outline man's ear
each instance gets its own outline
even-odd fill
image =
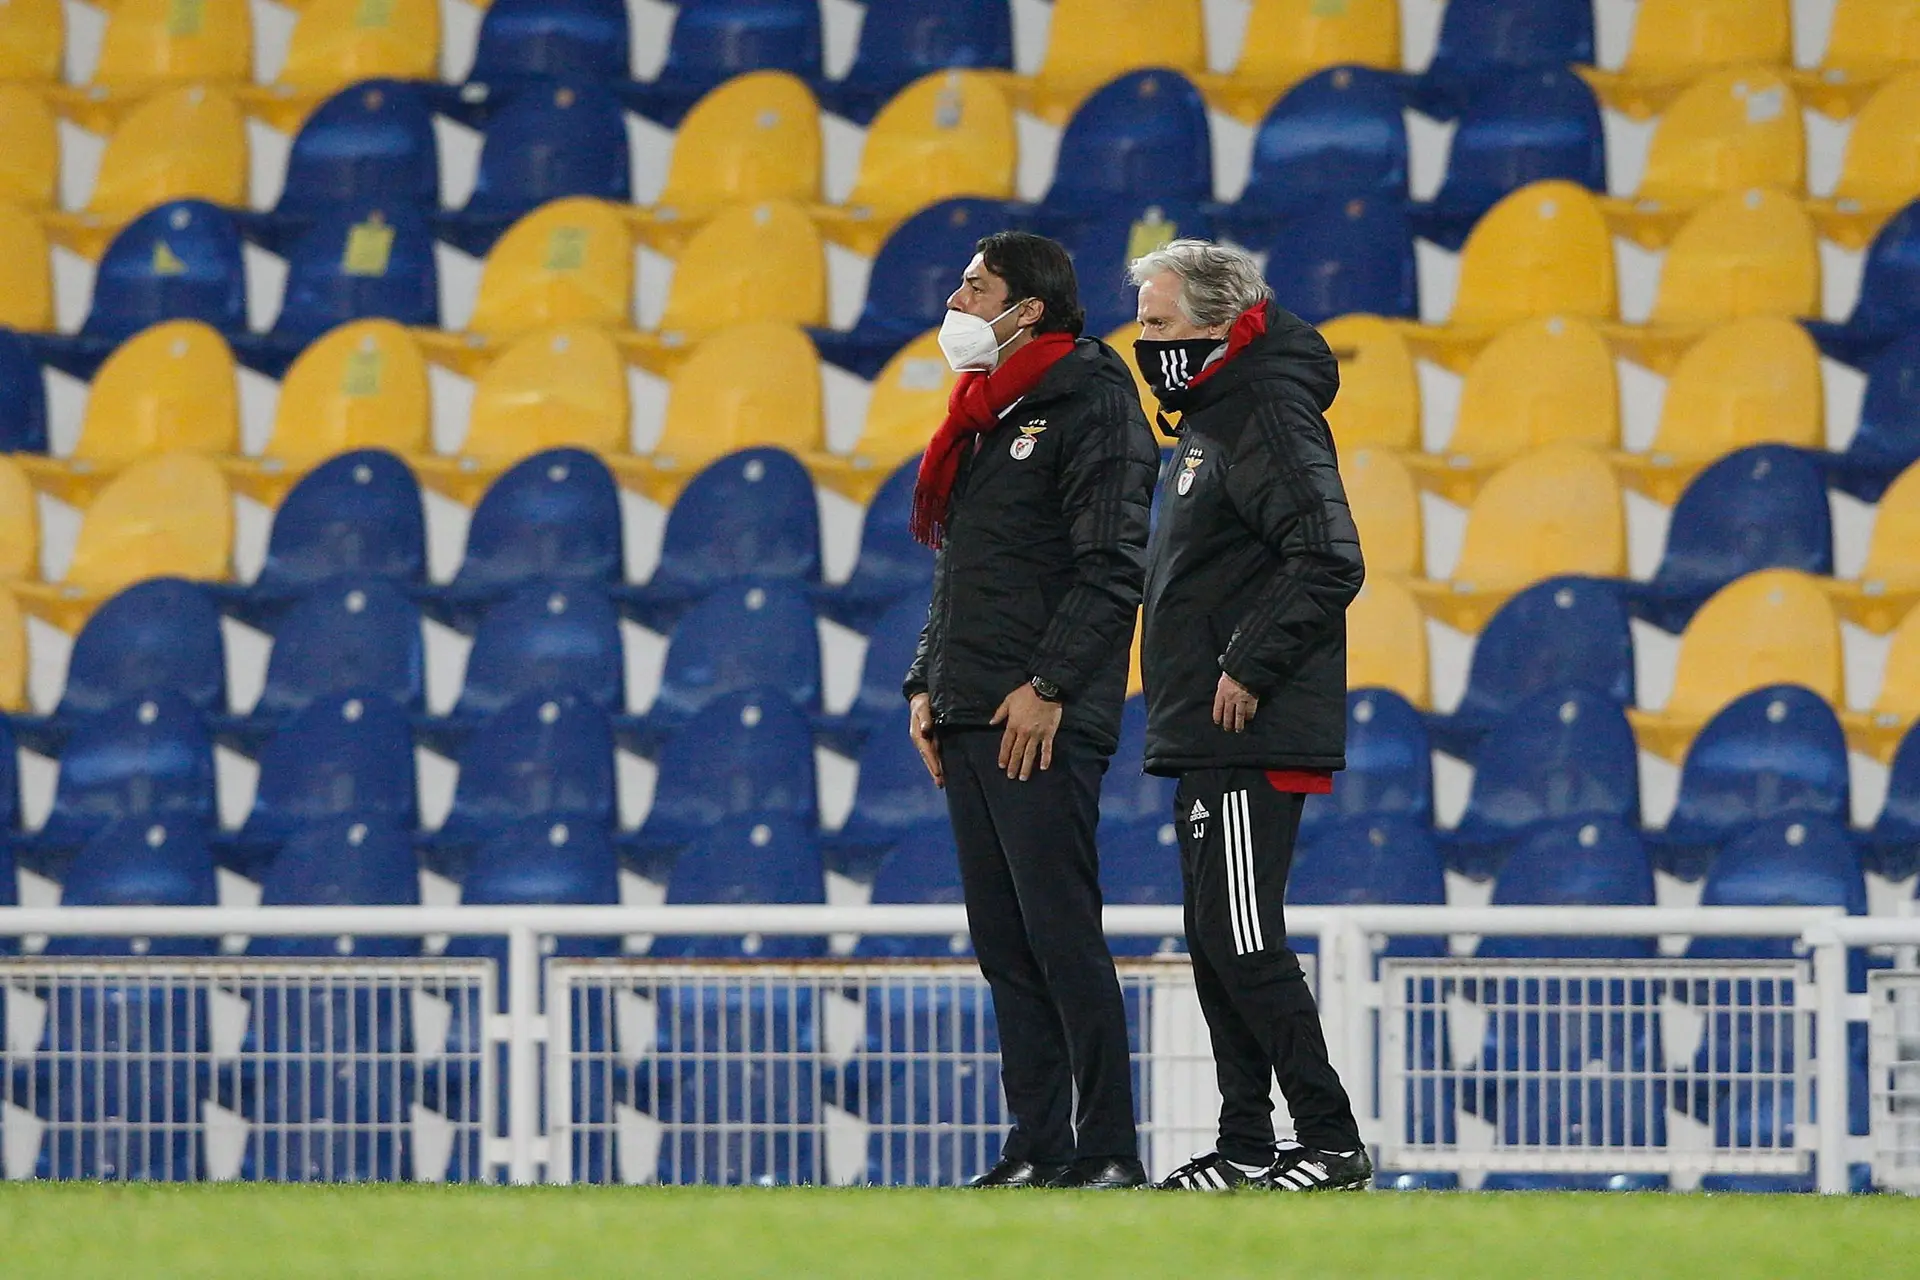
[[[1038,299],[1027,299],[1020,305],[1020,309],[1016,313],[1016,317],[1021,327],[1032,327],[1038,324],[1045,316],[1045,303]]]

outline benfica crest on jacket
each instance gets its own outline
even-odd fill
[[[1187,495],[1194,485],[1197,468],[1204,462],[1204,452],[1195,448],[1182,458],[1183,469],[1176,480],[1176,493],[1181,496]]]
[[[1010,456],[1015,460],[1024,460],[1032,454],[1036,445],[1036,436],[1046,430],[1046,419],[1036,419],[1020,427],[1021,435],[1012,441],[1010,448]]]

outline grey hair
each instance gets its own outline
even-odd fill
[[[1253,256],[1239,248],[1198,239],[1177,239],[1134,260],[1128,267],[1128,279],[1137,287],[1162,272],[1170,271],[1182,281],[1179,308],[1191,323],[1207,328],[1231,323],[1243,312],[1274,297],[1271,289],[1265,281]]]

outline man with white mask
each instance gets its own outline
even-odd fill
[[[911,519],[913,534],[937,550],[932,603],[916,657],[904,681],[913,740],[935,784],[946,790],[974,948],[994,998],[1011,1126],[998,1161],[975,1186],[1141,1186],[1125,1015],[1114,966],[1103,935],[1095,835],[1102,778],[1117,741],[1143,570],[1157,451],[1126,364],[1100,340],[1080,336],[1084,318],[1070,259],[1060,244],[1025,232],[986,236],[949,302],[940,345],[960,377],[920,466]]]

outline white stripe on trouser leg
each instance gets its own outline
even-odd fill
[[[1257,886],[1253,854],[1249,794],[1245,789],[1234,793],[1233,803],[1238,805],[1240,818],[1239,824],[1241,852],[1251,944],[1251,950],[1259,951],[1264,949],[1263,931],[1258,917]]]
[[[1225,892],[1233,934],[1236,955],[1245,955],[1248,950],[1239,883],[1238,863],[1234,852],[1236,844],[1235,833],[1236,813],[1231,803],[1231,793],[1222,795],[1220,806],[1221,842],[1225,883]]]

